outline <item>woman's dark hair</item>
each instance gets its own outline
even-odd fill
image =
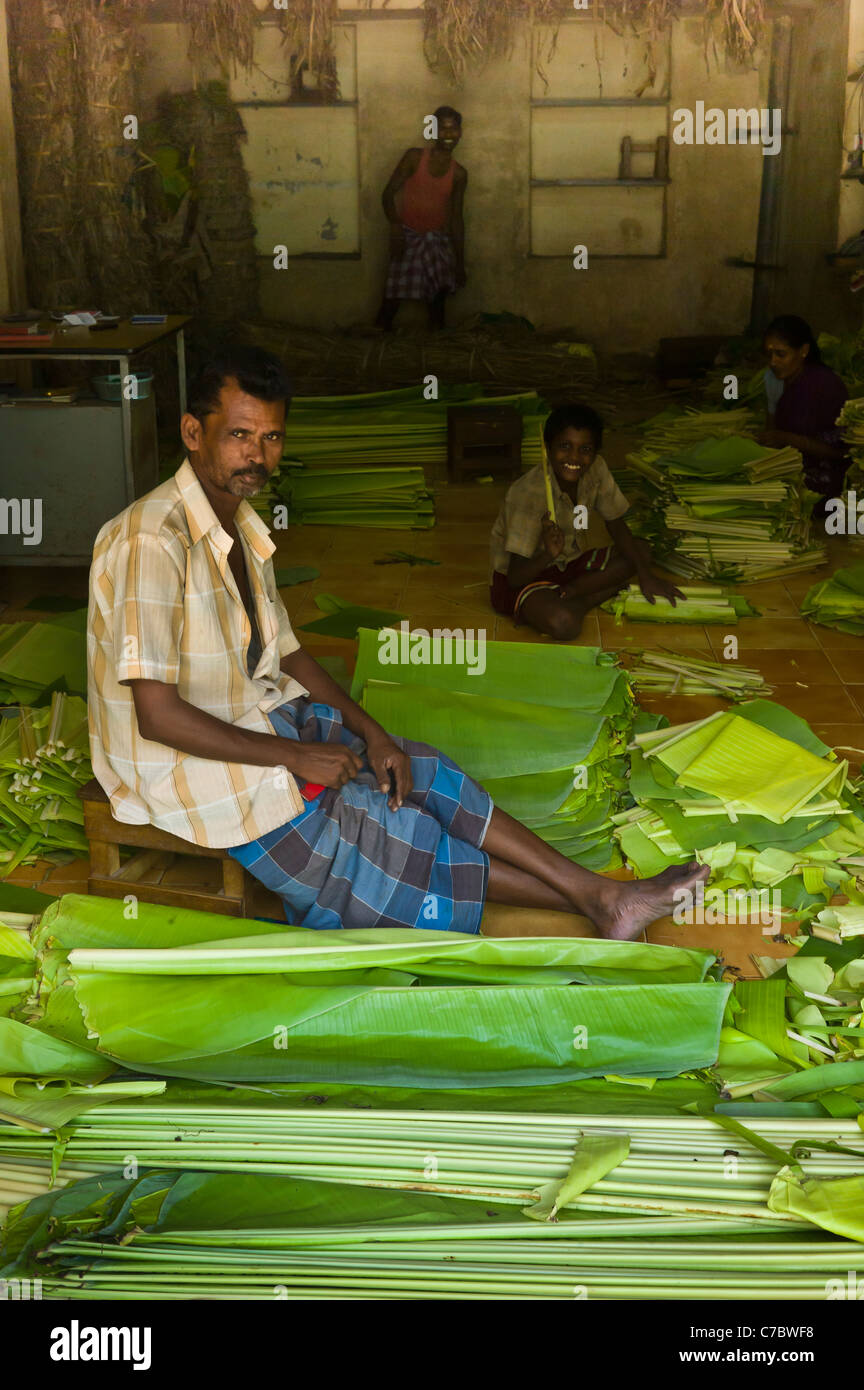
[[[552,411],[545,421],[543,435],[545,446],[551,446],[557,436],[567,429],[586,430],[590,432],[597,450],[601,449],[604,429],[602,418],[591,407],[579,404],[567,404],[559,407]]]
[[[274,354],[259,347],[240,344],[231,344],[216,349],[198,371],[189,384],[187,410],[200,421],[218,408],[220,392],[227,380],[235,379],[243,392],[260,400],[271,401],[285,400],[287,406],[292,394],[292,386],[281,360]]]
[[[462,123],[462,114],[450,105],[440,105],[433,113],[437,121],[442,121],[448,118],[452,119],[461,129]]]
[[[821,364],[822,358],[818,343],[808,322],[798,315],[782,315],[777,317],[770,323],[763,336],[763,341],[767,340],[769,335],[774,335],[790,346],[797,349],[809,344],[808,362]]]

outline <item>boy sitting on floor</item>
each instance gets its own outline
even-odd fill
[[[574,404],[554,409],[545,422],[543,434],[555,511],[554,519],[549,515],[543,468],[536,465],[509,488],[490,538],[492,573],[490,596],[493,609],[563,642],[578,637],[585,614],[627,586],[634,575],[644,596],[653,604],[658,595],[675,602],[682,592],[652,572],[650,550],[643,540],[633,536],[624,518],[629,506],[600,453],[604,424],[592,408]],[[590,548],[587,540],[597,525],[592,513],[602,519],[614,545]]]

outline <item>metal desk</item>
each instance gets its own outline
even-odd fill
[[[164,324],[152,325],[131,325],[127,319],[114,328],[95,332],[86,327],[71,327],[44,320],[39,323],[39,332],[53,332],[53,343],[27,346],[26,337],[22,337],[22,346],[0,344],[0,359],[117,361],[119,374],[124,378],[129,375],[131,358],[137,353],[172,335],[176,336],[180,406],[181,416],[186,407],[185,358],[184,328],[192,316],[168,315]],[[121,391],[123,465],[127,502],[135,501],[135,488],[132,451],[131,401]],[[0,334],[4,331],[0,321]]]

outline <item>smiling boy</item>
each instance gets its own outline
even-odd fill
[[[590,407],[573,404],[554,409],[545,422],[543,434],[555,512],[554,518],[549,515],[542,465],[535,466],[510,488],[493,528],[491,540],[491,602],[496,611],[563,642],[578,637],[586,613],[624,588],[635,577],[649,603],[662,596],[674,603],[681,591],[652,572],[650,551],[644,541],[633,536],[624,517],[630,507],[600,453],[603,428],[599,415]],[[590,545],[598,516],[604,523],[613,546]]]

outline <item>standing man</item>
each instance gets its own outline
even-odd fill
[[[410,148],[403,154],[382,195],[383,208],[390,224],[390,264],[377,322],[389,332],[401,300],[425,300],[429,307],[429,321],[432,328],[444,328],[446,295],[467,283],[464,266],[464,237],[463,204],[468,175],[464,167],[453,159],[453,152],[461,137],[462,115],[450,106],[442,105],[434,113],[436,139],[424,148]]]

